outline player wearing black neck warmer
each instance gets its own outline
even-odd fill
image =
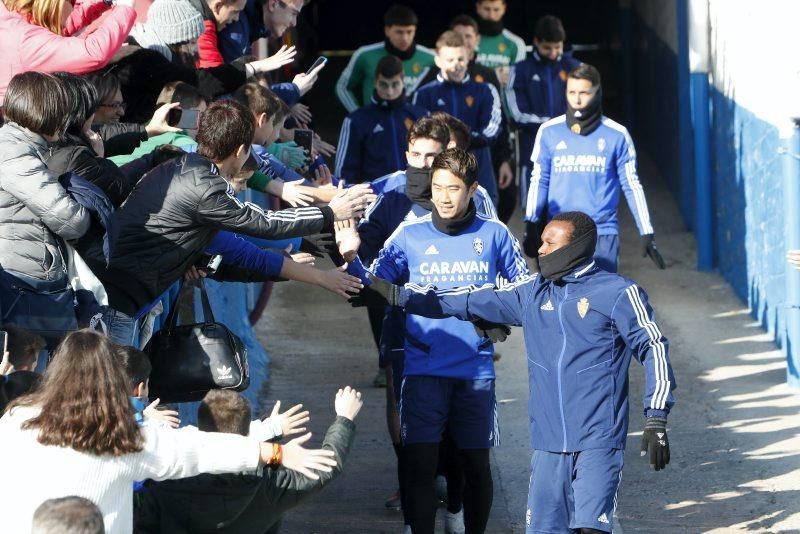
[[[524,42],[521,38],[504,28],[502,20],[506,11],[506,0],[477,0],[476,5],[476,10],[480,43],[478,48],[476,62],[491,68],[508,68],[514,63],[524,60],[526,53],[526,47]]]
[[[533,165],[526,207],[526,232],[523,241],[524,251],[531,257],[536,256],[539,249],[541,230],[551,217],[566,211],[581,211],[591,216],[598,227],[598,238],[594,257],[599,267],[610,272],[617,272],[619,251],[618,218],[619,190],[623,191],[642,238],[642,255],[648,255],[660,269],[666,267],[655,245],[654,233],[644,192],[636,171],[636,152],[627,128],[602,115],[602,94],[599,71],[591,65],[581,64],[567,75],[567,114],[548,120],[538,130],[530,159]]]
[[[628,370],[633,357],[643,365],[645,372],[641,453],[656,471],[664,469],[670,460],[670,448],[666,427],[668,415],[674,403],[675,381],[668,354],[668,343],[658,327],[646,293],[635,282],[597,267],[592,246],[598,228],[587,214],[573,211],[557,214],[545,227],[539,252],[541,274],[496,290],[492,285],[439,289],[409,284],[400,287],[379,279],[371,280],[370,295],[381,294],[388,303],[405,309],[406,313],[437,319],[454,316],[467,322],[480,318],[496,323],[523,327],[529,372],[529,409],[531,444],[534,449],[526,518],[528,532],[611,532],[628,431],[629,415]]]

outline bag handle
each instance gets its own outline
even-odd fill
[[[212,324],[216,322],[214,316],[207,293],[205,286],[204,280],[202,277],[199,281],[199,286],[203,311],[203,322],[208,325]],[[171,303],[171,307],[166,322],[166,328],[167,332],[171,332],[177,325],[178,313],[177,315],[178,303],[185,283],[182,279],[175,300]]]

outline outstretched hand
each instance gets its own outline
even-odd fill
[[[380,278],[376,277],[367,271],[366,275],[370,283],[370,285],[361,290],[360,294],[349,297],[348,301],[354,307],[376,307],[399,306],[400,300],[400,287]]]
[[[363,405],[362,394],[349,386],[345,386],[343,389],[339,389],[335,398],[335,411],[337,416],[341,416],[353,421],[359,412]]]
[[[277,423],[280,427],[282,436],[288,436],[298,434],[306,431],[306,427],[302,426],[306,424],[310,420],[309,411],[302,411],[303,405],[299,403],[281,414],[280,411],[281,402],[277,400],[269,417],[272,422]]]
[[[267,58],[248,63],[258,73],[262,73],[276,70],[285,65],[293,62],[297,52],[294,46],[288,47],[284,44],[275,54]]]
[[[180,425],[179,413],[174,410],[158,410],[157,408],[160,403],[160,399],[157,399],[151,403],[143,410],[142,414],[145,420],[159,421],[173,428],[178,428]]]
[[[331,472],[333,467],[337,465],[334,451],[325,449],[307,449],[301,446],[310,439],[312,434],[310,432],[283,445],[282,450],[282,459],[281,464],[285,467],[298,472],[313,480],[318,480],[319,476],[312,471],[326,472],[325,473]],[[268,456],[264,462],[264,456],[262,451],[262,462],[267,463],[271,457],[272,449],[270,446]]]

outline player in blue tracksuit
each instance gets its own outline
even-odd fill
[[[599,228],[595,257],[600,267],[610,272],[617,272],[619,250],[618,219],[619,189],[623,191],[642,238],[642,255],[648,254],[660,268],[664,268],[663,260],[655,247],[654,233],[643,189],[636,171],[636,153],[632,140],[625,127],[602,115],[602,96],[599,71],[591,65],[582,64],[568,74],[567,87],[568,110],[566,114],[544,123],[538,131],[531,158],[533,166],[525,218],[527,222],[524,246],[526,254],[534,257],[540,244],[541,229],[551,217],[565,211],[581,211],[591,216]]]
[[[525,208],[531,169],[530,156],[532,152],[537,131],[542,124],[550,119],[564,114],[567,110],[566,93],[567,74],[581,63],[573,58],[570,52],[564,52],[564,43],[566,36],[562,23],[557,17],[547,15],[538,20],[534,29],[534,43],[533,52],[524,60],[511,67],[505,93],[509,114],[519,133],[518,139],[520,188],[520,203]]]
[[[445,431],[453,438],[464,472],[463,517],[467,532],[484,532],[492,500],[492,483],[488,449],[497,444],[499,439],[494,388],[493,346],[491,340],[478,334],[471,324],[448,318],[431,320],[408,313],[406,318],[404,375],[401,394],[401,427],[405,476],[404,509],[413,533],[433,533],[436,511],[434,484],[440,442]],[[442,152],[433,162],[431,186],[433,209],[429,215],[402,223],[388,240],[369,269],[373,275],[395,282],[433,283],[441,287],[455,287],[467,284],[493,283],[500,277],[514,282],[530,275],[516,239],[501,222],[477,214],[473,198],[477,186],[475,157],[455,147]],[[362,265],[356,258],[351,265],[357,273]]]
[[[462,37],[452,30],[446,32],[437,40],[435,62],[441,71],[436,80],[418,89],[414,94],[413,103],[433,112],[443,111],[463,121],[471,130],[471,148],[479,162],[478,181],[489,193],[493,201],[496,202],[497,188],[491,156],[490,147],[497,139],[501,131],[502,113],[500,97],[496,89],[490,84],[474,82],[467,73],[468,55]]]
[[[544,229],[538,262],[541,273],[498,289],[490,285],[450,288],[435,284],[396,286],[374,279],[368,291],[388,298],[382,302],[403,306],[407,312],[433,318],[456,317],[466,321],[481,318],[493,322],[523,326],[528,361],[530,434],[533,452],[527,519],[527,533],[610,532],[628,430],[628,369],[632,356],[644,366],[646,379],[643,406],[645,421],[641,450],[657,471],[669,464],[669,445],[666,429],[667,416],[674,403],[675,382],[668,354],[668,343],[658,327],[646,294],[635,282],[599,268],[592,258],[598,229],[589,216],[580,212],[565,212],[555,217]]]
[[[379,60],[375,74],[375,89],[370,103],[354,111],[344,119],[340,133],[335,170],[336,175],[346,180],[348,184],[367,182],[406,167],[405,152],[409,128],[420,118],[428,114],[426,109],[408,103],[405,94],[403,64],[396,56],[388,55]]]

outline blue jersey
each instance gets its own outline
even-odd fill
[[[569,211],[581,211],[591,216],[597,225],[599,234],[618,234],[618,208],[620,187],[624,193],[641,235],[652,234],[653,230],[643,189],[636,172],[636,152],[627,128],[604,116],[597,129],[585,136],[571,132],[566,123],[566,116],[562,115],[543,124],[537,134],[531,158],[533,169],[531,173],[525,220],[538,221],[545,213],[548,220],[559,213]]]
[[[401,292],[401,302],[409,314],[422,314],[431,318],[456,317],[466,321],[480,318],[497,323],[523,326],[529,373],[529,407],[531,442],[534,449],[556,452],[572,452],[590,449],[624,449],[628,424],[628,370],[632,355],[644,365],[646,379],[644,403],[644,415],[666,417],[674,402],[672,391],[676,385],[668,354],[668,343],[656,323],[645,292],[629,279],[598,269],[592,260],[555,284],[536,275],[498,289],[489,285],[448,289],[442,285],[407,285]]]
[[[428,112],[423,108],[407,103],[392,107],[385,102],[377,102],[373,96],[372,103],[356,110],[347,116],[342,123],[336,157],[335,174],[350,184],[366,182],[406,167],[405,151],[408,144],[408,131],[419,118],[426,116]]]
[[[492,198],[496,198],[496,184],[491,154],[489,148],[499,137],[503,120],[501,102],[498,92],[492,84],[473,81],[468,74],[461,83],[445,81],[440,73],[435,80],[421,87],[414,93],[413,102],[431,112],[443,111],[459,119],[469,127],[471,138],[471,147],[478,161],[478,181],[489,193]]]
[[[516,282],[530,275],[517,241],[506,226],[498,220],[476,215],[472,224],[459,234],[449,235],[436,230],[429,214],[415,220],[402,223],[388,240],[369,270],[376,276],[396,283],[433,284],[438,287],[451,288],[472,284],[494,284],[499,278]],[[495,377],[493,359],[494,348],[490,340],[479,335],[471,324],[454,318],[430,319],[409,313],[406,317],[404,375],[436,376],[463,379],[487,379]],[[361,263],[354,262],[354,271],[358,272]]]

